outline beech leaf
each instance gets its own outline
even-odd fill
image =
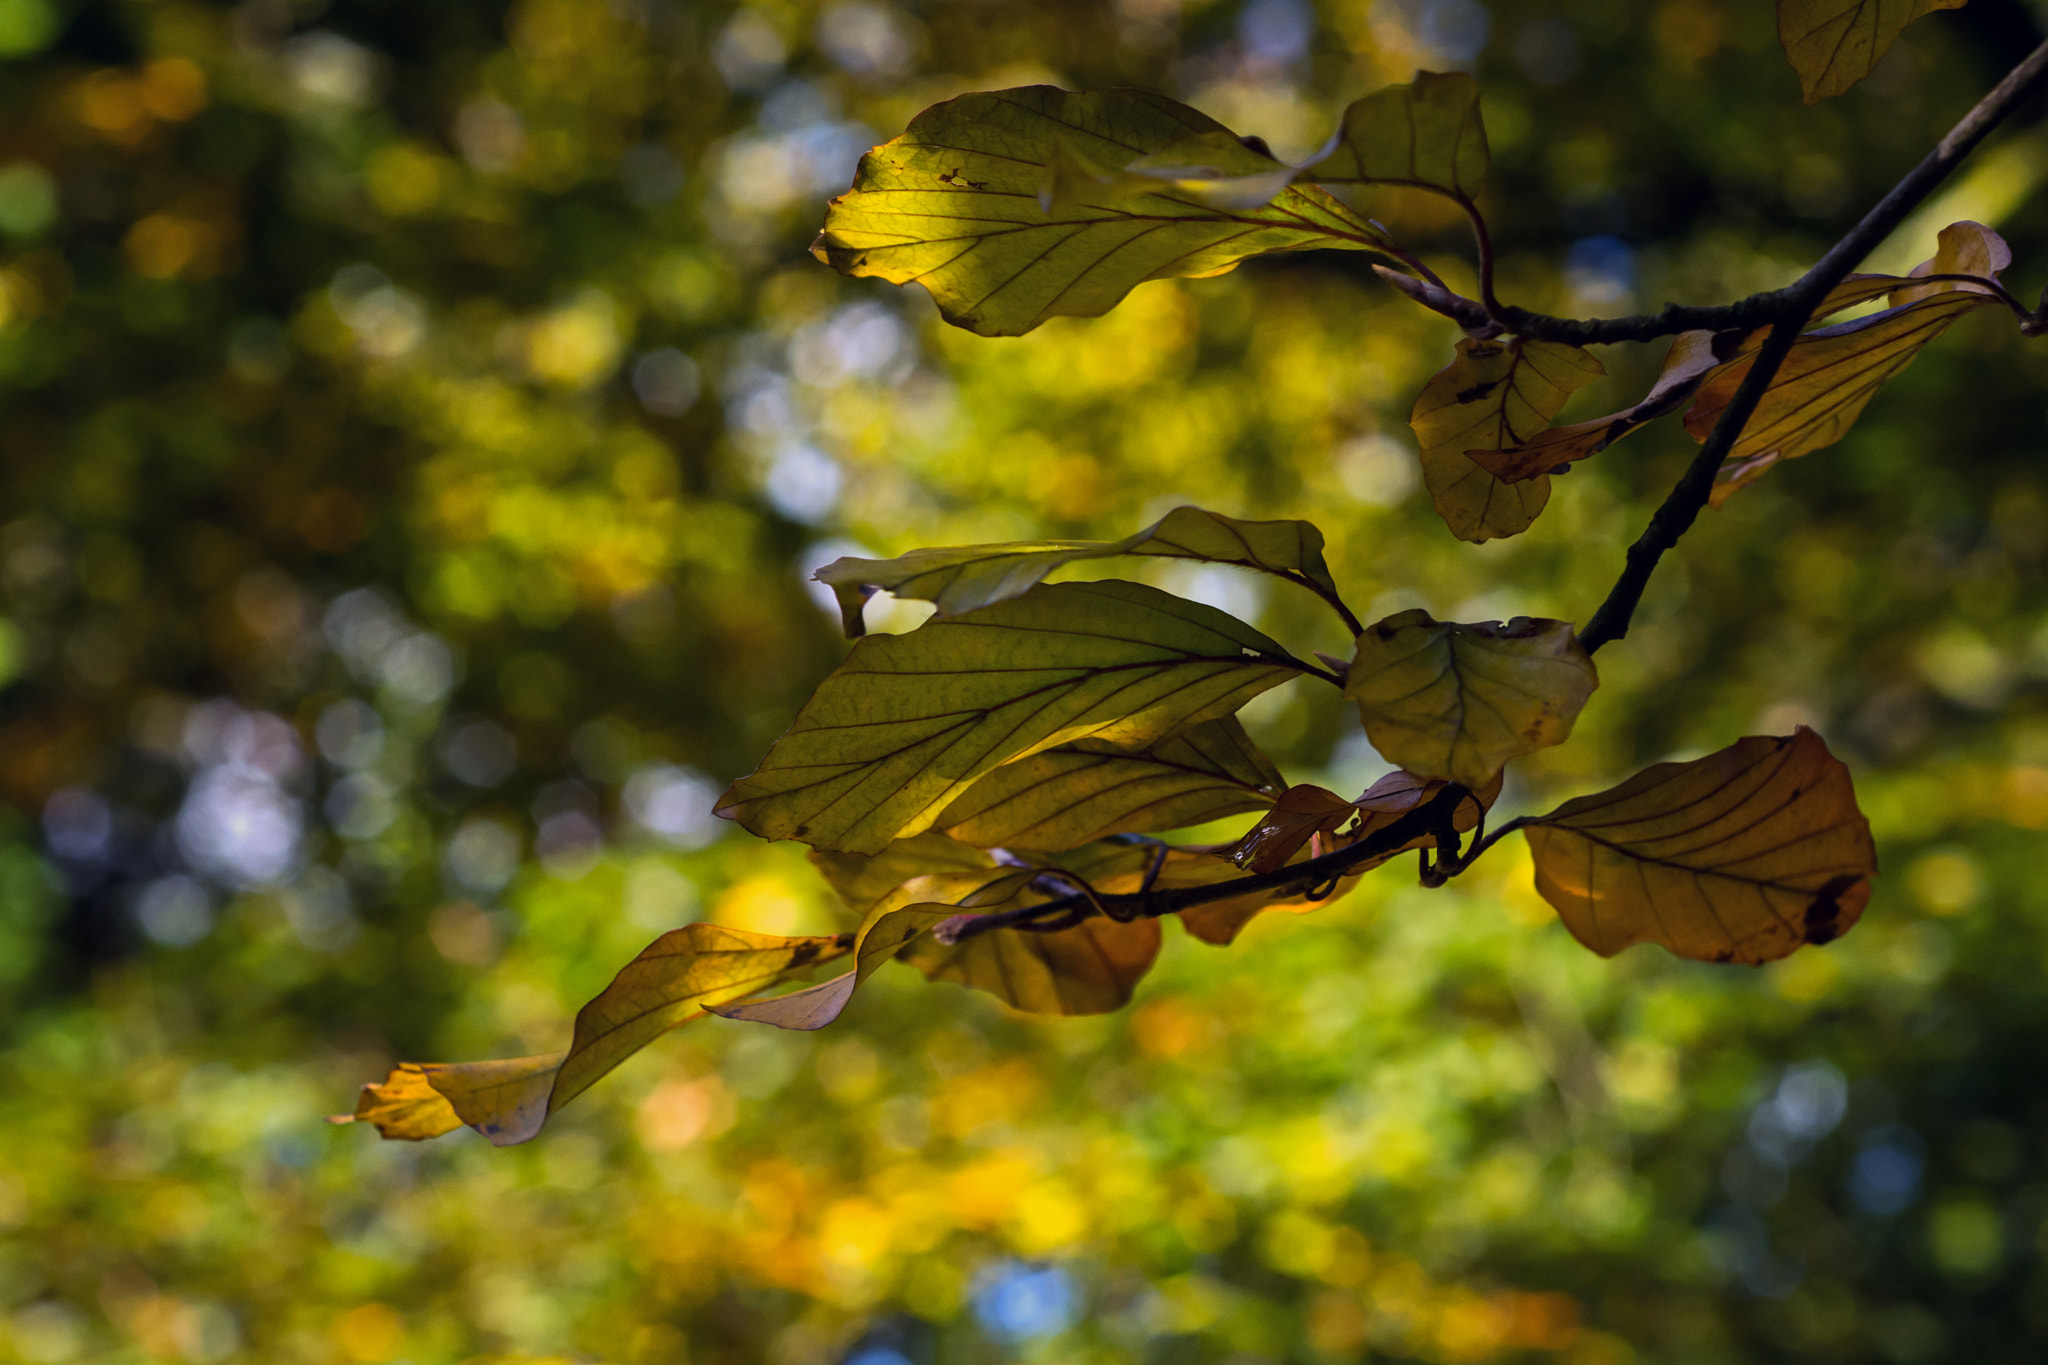
[[[1331,601],[1338,591],[1324,558],[1322,533],[1309,522],[1296,520],[1246,521],[1183,505],[1142,531],[1118,541],[1037,541],[919,549],[889,561],[846,556],[818,570],[814,578],[833,587],[848,638],[864,635],[863,604],[875,590],[935,603],[941,615],[953,615],[1021,595],[1054,570],[1073,561],[1128,555],[1176,558],[1235,565],[1267,572],[1300,584]]]
[[[733,784],[716,809],[766,839],[795,838],[819,847],[872,854],[902,836],[923,832],[973,782],[1005,763],[1089,737],[1129,748],[1141,748],[1183,726],[1232,714],[1252,697],[1295,675],[1303,667],[1267,636],[1222,612],[1136,583],[1107,582],[1041,585],[1019,598],[953,617],[935,618],[909,634],[864,638],[816,691],[755,772]]]
[[[1540,474],[1514,484],[1502,482],[1466,452],[1522,446],[1546,429],[1572,393],[1605,372],[1599,362],[1581,347],[1525,340],[1481,341],[1466,338],[1457,344],[1455,360],[1428,382],[1413,407],[1410,423],[1420,442],[1424,477],[1436,509],[1457,537],[1475,542],[1517,534],[1529,527],[1548,501],[1549,477]]]
[[[1188,727],[1134,753],[1088,739],[1043,752],[994,770],[955,800],[938,819],[938,826],[956,839],[979,846],[1062,851],[1121,832],[1174,829],[1269,806],[1286,782],[1233,716]]]
[[[1777,12],[1780,41],[1801,84],[1805,104],[1841,94],[1869,74],[1909,22],[1936,11],[1960,8],[1967,0],[1778,0]]]
[[[1316,836],[1328,836],[1321,852],[1334,852],[1380,830],[1438,794],[1446,784],[1397,769],[1379,780],[1356,800],[1345,800],[1324,788],[1308,784],[1292,787],[1276,802],[1271,812],[1226,851],[1233,862],[1260,873],[1286,865],[1305,844],[1313,848]],[[1459,832],[1470,831],[1498,797],[1503,777],[1498,774],[1492,782],[1462,799],[1453,814],[1453,826]],[[1355,866],[1358,872],[1371,870],[1403,852],[1437,845],[1435,836],[1425,834],[1377,859]],[[1356,816],[1356,827],[1341,829]]]
[[[844,274],[924,285],[948,321],[985,336],[1023,335],[1055,315],[1099,316],[1145,280],[1222,274],[1250,255],[1307,248],[1376,249],[1386,240],[1370,223],[1315,186],[1289,185],[1291,169],[1243,144],[1222,166],[1215,165],[1230,130],[1194,109],[1150,92],[1120,88],[1073,94],[1047,85],[964,95],[919,113],[903,135],[867,153],[851,190],[833,201],[812,253]],[[1180,176],[1178,170],[1217,170],[1215,176]]]
[[[1367,736],[1382,755],[1418,777],[1451,780],[1477,790],[1491,783],[1510,759],[1565,741],[1583,704],[1598,685],[1597,671],[1568,622],[1520,617],[1505,623],[1443,624],[1415,608],[1389,617],[1360,633],[1344,694],[1358,703]]]
[[[1754,965],[1784,957],[1804,944],[1827,944],[1855,925],[1867,903],[1877,863],[1868,824],[1856,806],[1850,774],[1813,730],[1801,726],[1792,737],[1750,737],[1697,761],[1657,764],[1607,792],[1573,800],[1523,826],[1533,854],[1537,889],[1581,942],[1605,958],[1641,941],[1660,944],[1683,958]]]
[[[1363,97],[1348,107],[1331,142],[1302,172],[1323,183],[1361,182],[1415,186],[1470,200],[1488,173],[1490,158],[1480,110],[1480,94],[1478,84],[1467,74],[1421,72],[1407,85],[1389,87]]]
[[[1048,932],[1003,928],[946,944],[927,934],[910,944],[901,956],[933,981],[948,981],[989,992],[1014,1008],[1031,1013],[1062,1015],[1102,1014],[1122,1007],[1155,960],[1163,937],[1156,918],[1123,923],[1095,916],[1069,928]],[[1019,905],[1048,898],[1041,894],[1014,902]],[[1013,907],[1001,904],[982,913]]]
[[[852,935],[788,938],[707,924],[693,924],[662,935],[622,970],[606,990],[578,1011],[571,1047],[565,1052],[524,1058],[453,1064],[402,1063],[384,1082],[364,1085],[355,1113],[336,1120],[371,1122],[386,1139],[430,1139],[467,1123],[499,1147],[523,1143],[538,1133],[547,1118],[640,1048],[713,1005],[759,991],[854,950]]]

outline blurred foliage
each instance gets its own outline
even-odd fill
[[[1582,952],[1535,897],[1513,846],[1427,900],[1389,870],[1322,915],[1267,917],[1226,953],[1174,936],[1131,1009],[1098,1019],[1039,1020],[893,969],[820,1036],[702,1022],[620,1070],[528,1147],[498,1152],[467,1132],[418,1149],[319,1122],[399,1057],[504,1057],[561,1047],[572,1011],[656,933],[695,918],[783,934],[838,927],[808,865],[707,819],[718,785],[751,767],[844,646],[808,571],[837,556],[1034,535],[1122,537],[1184,500],[1243,516],[1312,516],[1365,615],[1585,617],[1692,445],[1668,424],[1573,471],[1529,534],[1476,548],[1453,541],[1419,493],[1406,412],[1454,337],[1336,252],[1256,262],[1220,280],[1147,284],[1111,316],[994,342],[942,327],[921,293],[837,278],[803,250],[860,152],[942,97],[1033,81],[1154,87],[1300,156],[1352,97],[1423,67],[1474,69],[1486,92],[1505,297],[1557,312],[1716,301],[1791,278],[2040,36],[2036,11],[1998,0],[1918,21],[1861,86],[1806,110],[1763,0],[1181,0],[384,2],[0,0],[0,871],[0,1354],[22,1362],[1058,1362],[2015,1360],[2048,1341],[2048,1110],[2038,1096],[2048,899],[2036,873],[2048,814],[2048,492],[2038,456],[2048,361],[2001,317],[1970,317],[1881,396],[1842,446],[1777,472],[1703,522],[1661,572],[1569,745],[1520,765],[1505,814],[1749,734],[1814,723],[1854,768],[1887,873],[1854,935],[1756,972]],[[1940,222],[1975,216],[2011,239],[2024,291],[2048,263],[2047,159],[2031,126],[2008,131],[1876,267],[1924,258]],[[1353,792],[1379,771],[1336,698],[1272,693],[1246,720],[1295,777]],[[1155,580],[1312,646],[1309,607],[1223,571],[1163,567]],[[1456,286],[1471,283],[1455,224],[1392,197],[1375,207]],[[1633,402],[1656,357],[1613,349],[1565,421]]]

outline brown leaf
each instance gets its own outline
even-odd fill
[[[1787,57],[1801,82],[1805,104],[1843,93],[1868,74],[1910,21],[1936,11],[1960,8],[1967,0],[1777,0],[1778,33]]]
[[[928,935],[913,941],[900,956],[935,981],[948,981],[987,991],[1018,1010],[1039,1014],[1076,1015],[1110,1012],[1127,1003],[1137,982],[1151,969],[1162,939],[1156,918],[1123,923],[1096,916],[1064,930],[1048,932],[1005,928],[945,945]]]
[[[1475,542],[1517,534],[1531,525],[1549,498],[1549,480],[1541,475],[1515,484],[1504,483],[1468,456],[1475,449],[1496,450],[1524,444],[1546,429],[1572,393],[1605,372],[1585,349],[1554,343],[1527,341],[1460,340],[1453,362],[1429,381],[1413,406],[1410,423],[1419,440],[1425,480],[1437,511],[1458,538]]]
[[[1828,943],[1857,923],[1869,897],[1877,862],[1867,822],[1857,808],[1848,771],[1813,730],[1801,726],[1793,737],[1750,737],[1697,761],[1657,764],[1607,792],[1573,800],[1524,826],[1535,863],[1537,889],[1581,942],[1604,957],[1640,942],[1657,942],[1679,956],[1706,961],[1758,964],[1784,957],[1805,943]]]

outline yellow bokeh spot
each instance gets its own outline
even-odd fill
[[[1834,988],[1842,975],[1839,958],[1823,950],[1807,949],[1794,953],[1791,957],[1772,964],[1767,969],[1773,987],[1781,997],[1795,1002],[1808,1003],[1824,999]]]
[[[437,205],[451,180],[448,162],[428,150],[411,144],[399,144],[381,151],[371,162],[366,175],[366,185],[372,201],[386,214],[403,217],[422,213]]]
[[[2001,811],[2010,823],[2025,829],[2048,829],[2048,769],[2035,766],[2016,766],[2007,771],[2003,784]]]
[[[404,1347],[406,1334],[404,1322],[396,1311],[388,1305],[373,1302],[347,1310],[335,1320],[332,1330],[333,1339],[348,1358],[366,1365],[379,1365],[396,1357]]]
[[[566,388],[583,388],[607,378],[617,363],[623,344],[614,300],[600,291],[587,290],[571,305],[541,317],[531,325],[526,342],[527,367],[536,378]]]
[[[190,119],[205,109],[208,103],[208,81],[202,70],[191,61],[177,56],[151,62],[143,68],[137,85],[140,104],[154,118],[168,122],[182,122]]]
[[[123,249],[136,273],[151,278],[163,279],[212,274],[219,242],[219,233],[205,221],[170,213],[156,213],[143,218],[132,227],[123,242]]]
[[[1956,916],[1972,908],[1984,893],[1983,878],[1974,859],[1966,852],[1959,849],[1942,849],[1925,854],[1909,868],[1905,878],[1908,888],[1925,909],[1936,915]]]

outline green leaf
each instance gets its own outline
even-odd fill
[[[1466,453],[1475,450],[1498,450],[1525,444],[1544,430],[1573,393],[1605,372],[1585,349],[1556,343],[1524,341],[1480,341],[1467,338],[1457,343],[1455,360],[1431,379],[1417,399],[1409,420],[1420,442],[1425,481],[1437,510],[1457,537],[1476,542],[1517,534],[1529,527],[1548,501],[1548,475],[1505,484]]]
[[[808,973],[816,965],[845,955],[855,947],[852,935],[788,938],[707,924],[693,924],[661,936],[622,970],[606,990],[578,1011],[571,1047],[565,1052],[525,1058],[457,1064],[402,1064],[381,1084],[365,1085],[353,1118],[372,1123],[385,1138],[420,1140],[469,1124],[498,1147],[523,1143],[537,1134],[547,1118],[647,1043],[714,1006]]]
[[[1358,703],[1367,736],[1385,758],[1418,777],[1451,780],[1477,790],[1492,782],[1510,759],[1564,742],[1578,713],[1597,685],[1597,671],[1567,622],[1519,617],[1506,623],[1443,624],[1416,608],[1386,618],[1359,635],[1344,694]]]
[[[1291,186],[1257,207],[1240,207],[1244,188],[1206,182],[1187,191],[1160,173],[1159,160],[1212,159],[1230,130],[1190,108],[1149,92],[1116,89],[1077,93],[1037,86],[968,95],[928,108],[898,137],[864,156],[853,189],[833,201],[812,253],[845,274],[924,284],[948,321],[986,336],[1022,335],[1054,316],[1103,314],[1146,279],[1219,275],[1251,255],[1307,248],[1378,249],[1385,239],[1365,220],[1314,186]],[[1221,181],[1238,181],[1244,161],[1233,159]],[[1262,157],[1263,174],[1276,175],[1287,168]]]
[[[1331,145],[1302,171],[1306,177],[1326,183],[1356,182],[1407,185],[1433,190],[1464,200],[1472,199],[1489,171],[1490,157],[1481,115],[1479,86],[1468,74],[1420,72],[1409,85],[1389,87],[1359,99],[1347,109]]]
[[[986,874],[998,866],[986,851],[936,831],[929,831],[893,842],[875,854],[849,853],[813,848],[808,859],[854,914],[863,919],[906,882],[920,876]]]
[[[954,615],[1023,594],[1054,570],[1074,561],[1127,555],[1176,558],[1235,565],[1267,572],[1309,588],[1329,601],[1337,601],[1337,589],[1323,556],[1323,534],[1309,522],[1296,520],[1248,521],[1183,505],[1139,533],[1117,541],[1035,541],[919,549],[889,561],[844,557],[816,571],[815,579],[833,587],[849,639],[864,635],[863,604],[878,589],[898,597],[932,601],[942,615]]]
[[[1960,8],[1967,0],[1778,0],[1777,12],[1780,41],[1801,83],[1804,100],[1808,105],[1844,92],[1867,75],[1909,22],[1936,11]]]
[[[1175,829],[1270,805],[1286,782],[1233,716],[1192,726],[1135,752],[1088,739],[1008,764],[981,779],[948,807],[937,824],[955,839],[984,847],[1062,851],[1121,832]]]
[[[716,810],[765,838],[795,838],[822,848],[877,853],[895,839],[923,831],[976,780],[1004,764],[1073,741],[1090,738],[1139,749],[1183,726],[1232,714],[1252,697],[1304,670],[1277,643],[1224,613],[1142,585],[1104,582],[1041,585],[1023,596],[958,616],[935,618],[909,634],[863,639],[816,692],[756,772],[734,783]]]

